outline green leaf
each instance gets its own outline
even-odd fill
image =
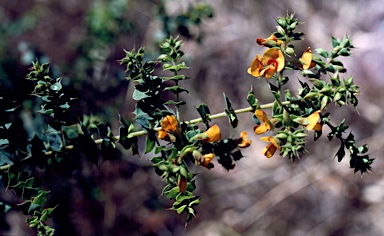
[[[280,93],[279,88],[271,83],[268,82],[270,89],[276,100],[279,100],[280,98]]]
[[[327,57],[329,56],[327,51],[321,48],[317,48],[316,51],[318,54],[325,58],[329,58]]]
[[[40,207],[42,206],[38,204],[31,203],[31,204],[28,210],[28,214],[32,215],[34,211],[35,210]]]
[[[119,113],[119,120],[122,125],[119,130],[119,135],[120,137],[118,143],[120,143],[123,147],[125,150],[130,149],[132,145],[133,139],[128,137],[131,132],[133,131],[134,127],[134,125],[130,122],[126,123]]]
[[[340,45],[340,41],[336,38],[332,36],[332,44],[333,48],[334,48]]]
[[[178,106],[183,105],[187,103],[184,101],[179,101],[177,102],[173,100],[169,100],[163,104],[168,105],[180,105]]]
[[[252,108],[252,112],[255,112],[256,108],[257,110],[258,105],[258,101],[255,97],[254,92],[252,87],[251,90],[248,92],[247,99],[248,102]]]
[[[0,150],[0,166],[7,165],[13,165],[13,163],[10,158],[11,156],[12,155],[8,152],[3,150]]]
[[[78,139],[78,145],[77,145],[79,148],[87,158],[90,162],[96,165],[98,164],[98,159],[99,151],[97,146],[95,142],[91,137],[91,136],[86,128],[82,123],[81,126],[81,127],[83,134],[79,134]]]
[[[244,157],[241,152],[240,150],[237,150],[233,152],[232,155],[234,161],[237,161]]]
[[[138,147],[138,139],[137,137],[133,137],[129,139],[131,139],[131,148],[130,148],[132,155],[134,155],[139,154]]]
[[[178,194],[179,194],[180,190],[178,186],[175,187],[170,190],[162,192],[167,196],[167,198],[171,200],[175,199]]]
[[[359,147],[358,146],[358,151],[360,154],[364,154],[364,153],[368,152],[369,147],[368,146],[366,143],[365,145],[363,145]]]
[[[229,120],[229,121],[233,128],[236,128],[238,124],[238,120],[235,112],[233,108],[232,107],[231,101],[229,99],[225,94],[224,92],[223,94],[225,101],[226,105],[226,109],[224,110]]]
[[[343,142],[342,141],[339,149],[335,156],[336,157],[337,155],[338,161],[339,162],[341,162],[345,155],[345,149],[344,151],[345,146]]]
[[[153,118],[149,117],[149,115],[141,110],[136,104],[136,108],[134,114],[136,115],[135,120],[142,128],[146,130],[150,129],[150,120],[153,120]]]
[[[184,75],[176,75],[171,77],[166,77],[162,78],[164,82],[165,81],[169,81],[170,80],[174,81],[185,80],[189,78]]]
[[[203,103],[202,103],[196,108],[200,115],[204,123],[207,128],[209,127],[209,121],[211,121],[210,116],[210,111],[207,105]]]
[[[58,91],[62,89],[61,80],[60,80],[54,84],[50,86],[50,89],[54,91]]]
[[[183,92],[185,92],[189,93],[188,90],[180,86],[170,86],[172,87],[168,87],[164,88],[164,91],[170,91],[176,94]]]
[[[146,138],[146,145],[145,154],[150,152],[154,149],[155,145],[155,140],[153,138],[154,135],[151,134],[150,136],[149,132]]]
[[[145,93],[148,91],[144,92],[140,91],[136,89],[135,89],[133,93],[132,98],[137,101],[138,101],[142,99],[150,97],[150,96]]]
[[[60,135],[58,131],[54,129],[50,126],[49,126],[47,131],[46,136],[48,140],[49,145],[52,150],[58,152],[62,150],[63,146],[62,140]]]
[[[176,209],[175,209],[178,214],[180,214],[184,211],[187,206],[188,205],[184,205],[180,207]]]

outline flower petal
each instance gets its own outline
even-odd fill
[[[207,168],[207,169],[211,169],[213,165],[212,166],[211,162],[214,157],[214,154],[213,153],[209,153],[204,155],[203,156],[204,161],[200,164],[203,166]]]
[[[262,110],[258,109],[256,110],[255,110],[254,114],[260,122],[264,123],[268,121],[268,117],[266,113]]]
[[[176,130],[178,125],[178,122],[175,116],[173,115],[168,115],[161,120],[161,125],[162,129],[163,129],[168,132],[171,132]]]
[[[307,117],[307,120],[309,124],[306,126],[307,130],[319,130],[319,127],[321,131],[321,124],[319,123],[318,122],[320,118],[320,111],[317,111],[311,114],[311,115]],[[319,126],[320,124],[320,128]]]
[[[254,114],[257,118],[262,124],[254,127],[254,130],[256,134],[261,134],[271,129],[271,124],[266,113],[262,110],[258,109],[254,112]]]
[[[253,60],[250,67],[249,67],[247,72],[253,76],[256,77],[260,77],[260,71],[263,67],[261,62],[260,59],[261,56],[259,55],[257,55]]]
[[[271,158],[273,156],[277,149],[271,142],[270,144],[266,145],[268,146],[264,148],[262,152],[264,156],[265,155],[267,158]]]
[[[275,60],[278,62],[277,65],[277,71],[279,72],[284,69],[285,63],[285,59],[283,54],[279,49],[278,51],[279,57]]]
[[[255,134],[258,135],[262,134],[270,130],[266,125],[266,123],[263,123],[263,124],[255,126],[254,129]]]
[[[275,48],[271,48],[265,51],[261,60],[262,63],[265,67],[265,65],[269,65],[273,63],[275,63],[276,72],[277,71],[279,72],[284,68],[285,64],[285,59],[283,54],[280,49]],[[272,59],[274,60],[271,60]]]
[[[239,146],[237,147],[244,148],[249,147],[251,145],[251,141],[249,140],[248,140],[247,136],[247,132],[245,131],[241,132],[240,135],[241,143],[237,145]]]
[[[220,140],[221,138],[221,134],[220,129],[216,124],[212,126],[205,132],[203,133],[207,135],[207,138],[203,140],[205,141],[208,142],[216,142]]]
[[[311,67],[312,57],[312,53],[310,49],[310,47],[308,47],[304,52],[301,58],[302,62],[304,62],[304,64],[302,66],[303,69],[306,70],[310,68]]]
[[[162,129],[158,131],[158,138],[164,140],[169,139],[169,135],[168,134],[165,130]]]

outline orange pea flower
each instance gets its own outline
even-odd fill
[[[216,142],[220,140],[221,138],[221,134],[219,126],[217,126],[216,124],[212,126],[205,132],[203,133],[207,136],[204,140],[204,141],[209,142]]]
[[[203,155],[203,162],[200,164],[203,166],[207,168],[208,169],[210,169],[214,166],[211,163],[212,159],[214,158],[214,154],[213,153],[210,153]]]
[[[178,122],[175,116],[173,115],[168,115],[162,119],[160,123],[162,128],[158,132],[158,138],[164,140],[173,142],[176,138],[173,134],[177,133],[178,126]]]
[[[162,129],[168,132],[171,132],[176,130],[178,126],[178,122],[175,116],[173,115],[168,115],[161,120],[161,125]]]
[[[254,127],[254,131],[257,135],[262,134],[270,130],[272,125],[271,124],[266,113],[263,111],[258,109],[258,110],[254,111],[256,112],[254,113],[257,118],[263,124],[258,125]]]
[[[265,137],[259,138],[264,141],[269,142],[269,144],[264,148],[262,152],[267,158],[271,158],[278,149],[280,150],[281,149],[276,140],[271,136],[267,136],[269,137]]]
[[[240,133],[240,144],[239,142],[238,147],[243,148],[249,147],[251,144],[251,140],[248,140],[247,136],[247,132],[245,131],[244,131]]]
[[[158,131],[158,138],[164,140],[170,139],[169,138],[168,132],[166,132],[166,131],[162,129]]]
[[[281,45],[282,43],[282,41],[277,39],[277,38],[273,33],[271,36],[266,39],[261,38],[257,38],[256,41],[256,43],[262,46],[271,47],[269,46]]]
[[[315,67],[316,63],[313,61],[312,60],[312,52],[310,47],[308,47],[303,53],[303,54],[300,59],[301,64],[301,68],[304,70],[307,70],[313,67]]]
[[[276,71],[279,72],[284,68],[285,63],[285,59],[283,54],[280,49],[274,48],[270,48],[265,51],[262,57],[260,55],[256,55],[256,56],[252,62],[250,67],[248,69],[248,73],[254,76],[255,77],[264,77],[268,79],[272,77],[275,73]]]
[[[306,127],[307,130],[313,130],[318,131],[322,130],[322,126],[320,122],[318,122],[320,118],[320,111],[317,111],[313,113],[306,118],[309,123]]]

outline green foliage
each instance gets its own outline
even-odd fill
[[[328,126],[331,130],[327,136],[329,140],[339,139],[340,147],[335,156],[340,161],[345,157],[347,148],[350,155],[350,167],[362,173],[370,171],[373,159],[369,158],[367,145],[358,146],[352,133],[344,137],[348,127],[344,120],[337,125],[331,124],[330,113],[322,114],[330,103],[342,106],[350,104],[357,108],[359,87],[354,84],[352,76],[344,79],[339,75],[346,72],[343,63],[335,58],[349,56],[353,47],[347,35],[343,39],[331,38],[333,49],[329,52],[322,49],[315,50],[320,55],[314,55],[308,47],[301,58],[293,58],[295,51],[294,43],[302,39],[303,33],[294,31],[300,23],[291,15],[277,18],[277,30],[269,39],[257,39],[258,44],[269,48],[265,56],[268,60],[257,58],[249,70],[257,70],[252,76],[266,78],[274,100],[268,104],[259,104],[253,89],[245,97],[251,107],[235,110],[230,99],[223,92],[225,108],[223,113],[212,115],[208,106],[203,103],[196,108],[201,118],[186,122],[180,111],[180,107],[188,103],[181,98],[188,90],[180,85],[189,78],[182,73],[189,68],[183,60],[182,41],[169,35],[159,46],[160,54],[154,61],[147,58],[145,48],[141,47],[137,50],[125,51],[125,57],[119,61],[126,68],[127,78],[134,86],[132,98],[135,103],[132,120],[126,119],[119,115],[119,135],[115,136],[110,124],[104,123],[92,116],[84,115],[77,124],[69,124],[67,117],[68,113],[75,100],[66,93],[63,87],[61,78],[52,78],[48,63],[34,62],[27,79],[34,83],[33,95],[40,99],[41,108],[38,112],[48,120],[43,133],[36,133],[30,140],[20,141],[14,130],[16,126],[12,121],[9,114],[16,111],[17,105],[0,96],[0,161],[1,179],[7,187],[23,200],[15,208],[30,216],[27,220],[29,226],[37,229],[39,235],[54,235],[54,230],[45,223],[56,207],[46,205],[49,191],[43,190],[35,168],[62,171],[61,166],[69,166],[67,171],[72,171],[71,164],[72,158],[79,150],[90,163],[98,166],[106,161],[119,159],[119,143],[123,149],[129,149],[133,155],[139,154],[139,136],[146,135],[144,153],[152,156],[151,161],[155,171],[165,183],[162,193],[173,202],[171,209],[180,214],[186,214],[186,224],[196,216],[196,207],[200,204],[201,196],[195,196],[195,173],[190,172],[193,165],[209,169],[214,168],[212,160],[216,157],[219,164],[228,171],[236,167],[236,162],[243,158],[241,149],[250,145],[246,132],[242,131],[239,138],[222,138],[219,126],[210,123],[214,119],[227,116],[232,127],[236,128],[239,123],[237,113],[250,112],[256,125],[254,129],[256,133],[275,132],[274,136],[263,137],[269,144],[263,151],[264,156],[271,157],[278,150],[281,156],[294,160],[306,153],[305,145],[308,132],[314,131],[315,141],[321,137],[324,125]],[[205,4],[192,5],[186,13],[173,18],[165,14],[163,21],[166,30],[169,34],[175,30],[173,23],[181,35],[192,37],[188,29],[190,24],[200,25],[202,18],[212,16],[212,10]],[[122,17],[126,5],[119,1],[113,1],[116,5],[110,5],[105,9],[95,8],[90,15],[90,19],[112,18],[116,21]],[[116,33],[116,25],[103,22],[102,26],[108,28],[103,33],[98,24],[91,24],[89,30],[100,36],[104,44],[111,43],[108,39]],[[297,93],[283,87],[291,81],[284,74],[285,70],[299,71],[304,78]],[[0,205],[1,212],[9,211],[10,206],[4,203]],[[270,118],[262,109],[272,109]],[[205,129],[198,128],[199,122],[204,122]],[[160,5],[159,11],[165,11],[164,5]]]
[[[225,110],[225,112],[228,117],[229,121],[233,128],[236,128],[238,124],[238,119],[236,115],[235,111],[232,107],[232,104],[228,97],[224,94],[223,93],[226,106]]]

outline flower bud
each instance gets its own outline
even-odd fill
[[[288,27],[287,26],[287,24],[285,18],[278,17],[280,18],[276,18],[278,19],[276,20],[279,25],[284,28]]]
[[[284,36],[286,35],[285,31],[281,26],[277,26],[276,28],[279,34],[282,34],[280,35]]]
[[[293,56],[295,53],[294,49],[292,47],[288,47],[285,51],[288,55]]]

